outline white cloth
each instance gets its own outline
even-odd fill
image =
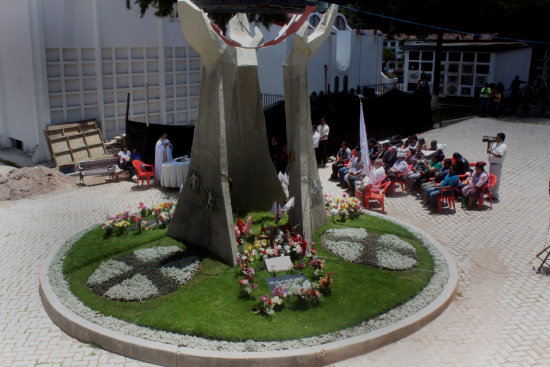
[[[498,143],[492,143],[490,150],[495,154],[501,155],[500,158],[490,154],[488,158],[489,162],[490,162],[489,173],[495,176],[497,180],[493,187],[491,188],[491,192],[493,197],[498,199],[500,186],[502,179],[502,166],[507,150],[507,145],[503,142]]]
[[[313,140],[313,144],[314,148],[318,148],[319,147],[320,135],[318,131],[314,131],[312,136]]]
[[[185,181],[189,168],[190,160],[179,162],[173,159],[172,161],[161,164],[162,169],[160,178],[159,178],[161,186],[166,187],[180,187]]]
[[[155,176],[157,180],[161,177],[161,173],[162,165],[165,161],[164,160],[164,153],[166,149],[167,162],[172,160],[172,146],[169,140],[160,138],[157,142],[155,148]]]
[[[120,163],[122,164],[124,160],[128,161],[129,160],[131,156],[131,152],[129,151],[124,152],[122,149],[118,154],[118,156],[120,159]]]
[[[320,140],[327,140],[328,138],[329,133],[330,129],[328,125],[329,124],[325,124],[320,126]],[[322,137],[325,136],[324,138]]]

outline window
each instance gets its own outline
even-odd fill
[[[412,60],[419,60],[419,55],[421,54],[417,51],[413,51],[409,52],[409,59]]]
[[[310,17],[309,22],[312,27],[316,27],[320,22],[320,18],[319,16],[314,14]]]
[[[458,52],[449,52],[448,55],[448,61],[452,61],[459,62],[460,60],[460,53]]]
[[[422,60],[427,61],[432,61],[433,59],[433,52],[429,51],[423,51],[422,54]]]
[[[477,66],[476,64],[476,73],[479,74],[489,74],[489,65],[482,65],[478,64]]]
[[[343,17],[341,16],[339,16],[336,18],[335,25],[338,30],[345,30],[346,28],[346,23]]]
[[[468,53],[463,53],[463,62],[474,62],[474,60],[475,54],[470,52],[466,52]]]
[[[477,62],[480,63],[489,63],[490,61],[490,53],[478,53],[477,56]]]

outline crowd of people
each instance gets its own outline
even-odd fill
[[[467,209],[472,209],[483,193],[483,188],[489,184],[489,175],[495,175],[496,181],[491,189],[493,200],[498,202],[502,163],[506,154],[505,133],[500,133],[488,142],[487,150],[490,173],[486,171],[486,162],[481,161],[471,164],[460,152],[455,152],[447,158],[445,152],[446,146],[434,140],[428,145],[424,139],[413,135],[403,140],[399,135],[380,142],[373,139],[368,141],[368,152],[361,152],[358,146],[352,149],[343,141],[332,164],[332,173],[329,180],[338,181],[339,186],[360,199],[374,187],[381,187],[387,182],[387,194],[392,195],[397,183],[403,183],[409,194],[419,196],[432,211],[437,209],[440,196],[451,196],[462,199],[462,206]],[[370,175],[361,160],[362,154],[368,154],[371,170]]]

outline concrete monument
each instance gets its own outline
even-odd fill
[[[309,35],[307,35],[309,24],[304,24],[295,34],[292,48],[283,65],[285,105],[286,126],[289,155],[289,197],[295,197],[295,205],[290,214],[290,221],[292,225],[297,225],[308,243],[312,242],[315,229],[324,224],[327,220],[323,194],[318,173],[311,133],[311,109],[308,89],[307,70],[307,63],[329,36],[338,10],[337,6],[331,5],[314,31]]]
[[[235,99],[232,120],[226,124],[229,171],[233,184],[231,195],[233,209],[237,212],[247,212],[255,210],[269,210],[273,201],[284,202],[285,195],[274,167],[270,159],[263,107],[258,76],[257,48],[263,41],[263,36],[259,28],[255,27],[254,37],[251,36],[250,27],[248,20],[245,14],[240,13],[233,17],[228,24],[228,37],[245,47],[229,47],[236,65]],[[231,88],[227,84],[224,88]]]
[[[236,241],[233,225],[233,219],[229,187],[226,126],[230,121],[235,105],[235,88],[236,68],[229,48],[212,27],[206,15],[189,0],[179,0],[178,7],[181,27],[185,38],[200,56],[203,66],[200,90],[200,99],[188,177],[181,192],[173,219],[168,230],[168,236],[180,240],[184,243],[202,247],[221,257],[228,264],[235,265]]]

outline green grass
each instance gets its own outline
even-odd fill
[[[307,337],[335,331],[352,326],[376,316],[408,300],[426,286],[432,276],[433,262],[428,252],[412,234],[402,227],[376,217],[364,216],[357,220],[343,224],[329,222],[316,232],[316,243],[323,231],[329,228],[362,227],[373,233],[393,233],[408,240],[416,248],[419,263],[416,268],[408,271],[391,271],[350,263],[317,246],[319,255],[326,260],[326,270],[334,273],[334,291],[318,305],[303,309],[289,303],[282,312],[278,312],[270,318],[254,314],[251,310],[258,302],[258,296],[269,293],[265,278],[271,276],[265,272],[256,272],[258,288],[250,299],[239,298],[239,285],[235,269],[208,257],[204,258],[200,272],[187,284],[171,294],[142,302],[117,302],[95,295],[86,285],[86,280],[103,260],[131,252],[138,248],[160,245],[177,245],[184,247],[181,243],[165,237],[165,230],[148,231],[141,235],[131,233],[102,240],[101,228],[94,229],[77,242],[67,256],[64,269],[72,290],[86,305],[105,314],[151,328],[217,339],[240,341],[251,339],[258,340],[283,340]],[[266,224],[270,221],[270,213],[254,213],[254,220]]]

